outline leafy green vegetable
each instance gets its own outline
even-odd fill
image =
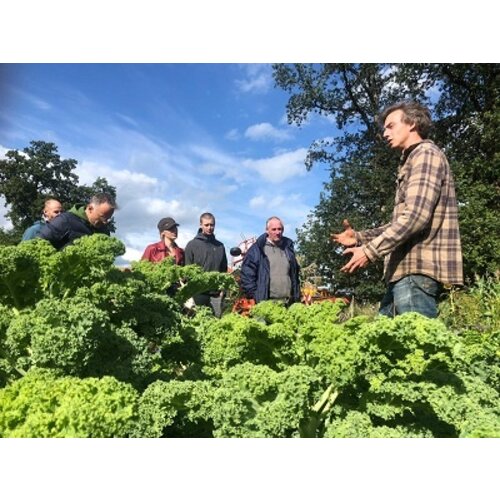
[[[409,313],[393,319],[360,316],[344,321],[343,303],[294,304],[288,308],[270,301],[257,304],[249,318],[229,313],[218,319],[206,308],[198,308],[194,314],[183,314],[184,299],[203,290],[231,287],[232,277],[222,273],[205,273],[196,266],[179,267],[167,260],[157,264],[142,262],[123,272],[113,265],[124,246],[113,238],[97,235],[83,238],[59,253],[42,240],[32,240],[14,247],[0,248],[0,366],[1,435],[51,436],[226,437],[487,437],[500,436],[500,340],[494,286],[481,292],[488,302],[480,308],[491,313],[480,328],[474,327],[479,315],[471,315],[461,328],[452,327],[448,316],[446,323]],[[105,406],[123,413],[119,423],[103,414]]]
[[[342,418],[334,419],[327,427],[324,437],[333,438],[405,438],[413,437],[417,438],[432,437],[432,434],[424,428],[420,429],[415,426],[407,426],[397,425],[393,427],[389,427],[384,425],[374,426],[368,414],[358,411],[350,411]]]
[[[20,309],[33,305],[43,297],[43,291],[42,280],[51,258],[56,252],[49,242],[39,239],[34,239],[15,246],[0,246],[0,302],[6,305],[10,305]]]
[[[308,366],[292,366],[281,372],[276,372],[269,367],[245,362],[230,368],[223,376],[214,394],[212,412],[215,437],[299,437],[299,427],[313,416],[312,408],[318,391],[318,375]]]
[[[57,377],[52,371],[36,369],[6,388],[0,390],[0,437],[93,437],[97,438],[112,437],[126,437],[132,434],[138,418],[138,394],[130,385],[122,383],[111,377],[81,379],[74,377]]]
[[[110,329],[109,320],[105,312],[99,310],[87,300],[75,298],[69,298],[64,300],[48,299],[40,301],[34,309],[24,311],[12,320],[6,334],[6,352],[14,367],[22,373],[34,366],[60,369],[65,375],[84,375],[88,365],[98,346],[100,341]]]
[[[171,292],[177,302],[182,305],[190,298],[197,294],[213,290],[221,290],[225,289],[232,290],[236,289],[237,285],[232,275],[224,273],[214,272],[204,272],[201,267],[197,265],[179,266],[175,265],[170,259],[165,259],[158,263],[154,263],[147,261],[134,262],[132,266],[132,272],[148,283],[151,290],[159,293],[166,292]]]
[[[194,437],[211,437],[213,428],[211,412],[213,393],[212,383],[205,381],[186,381],[182,382],[173,380],[169,382],[157,381],[149,385],[142,395],[140,401],[140,418],[136,432],[137,437],[177,437],[194,435]]]

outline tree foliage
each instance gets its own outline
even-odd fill
[[[497,243],[500,232],[500,221],[496,215],[500,206],[499,157],[496,141],[500,116],[498,105],[498,65],[478,64],[276,64],[274,68],[274,78],[277,86],[290,94],[287,109],[288,122],[300,126],[314,113],[333,118],[339,130],[337,137],[326,139],[319,138],[311,144],[306,160],[308,170],[318,163],[325,163],[330,171],[330,178],[320,195],[320,201],[298,234],[298,247],[308,264],[315,262],[328,283],[337,288],[354,288],[359,297],[373,300],[380,292],[381,263],[371,266],[354,276],[339,273],[343,258],[330,242],[329,235],[342,230],[341,221],[347,217],[356,229],[375,227],[388,222],[393,206],[394,184],[399,154],[385,146],[376,118],[384,107],[400,100],[414,99],[428,106],[433,111],[434,127],[432,137],[438,145],[444,148],[455,177],[466,278],[474,282],[475,276],[494,273],[500,266],[500,254]]]
[[[0,160],[0,195],[4,196],[8,210],[5,216],[13,223],[13,229],[9,231],[3,230],[0,234],[0,244],[8,244],[17,243],[25,229],[39,219],[46,199],[52,197],[58,198],[66,209],[74,205],[82,205],[87,203],[91,195],[98,192],[107,192],[116,197],[116,188],[108,184],[106,179],[100,177],[90,186],[78,185],[79,178],[74,172],[78,161],[74,159],[61,159],[56,144],[42,141],[31,141],[29,146],[25,147],[22,151],[10,150],[5,154],[5,158]]]

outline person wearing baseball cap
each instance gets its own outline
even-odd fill
[[[171,217],[165,217],[160,220],[157,225],[160,235],[161,241],[148,245],[145,250],[141,259],[142,260],[148,260],[152,262],[159,262],[168,257],[173,257],[176,265],[184,265],[184,250],[177,245],[175,241],[177,237],[179,224]]]

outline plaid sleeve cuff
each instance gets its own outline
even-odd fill
[[[372,262],[373,262],[379,258],[379,256],[371,243],[367,243],[367,244],[362,246],[364,252],[368,259]]]

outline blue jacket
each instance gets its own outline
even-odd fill
[[[247,297],[255,299],[256,303],[269,299],[270,267],[269,260],[264,252],[264,248],[268,234],[263,233],[249,249],[243,261],[240,273],[240,285]],[[291,302],[296,302],[300,300],[299,265],[296,259],[292,240],[286,237],[282,237],[281,247],[285,252],[290,264],[290,275],[292,287],[291,294]]]
[[[25,241],[33,239],[37,237],[44,226],[46,224],[44,220],[40,220],[36,222],[31,226],[27,228],[22,237],[21,241]]]

